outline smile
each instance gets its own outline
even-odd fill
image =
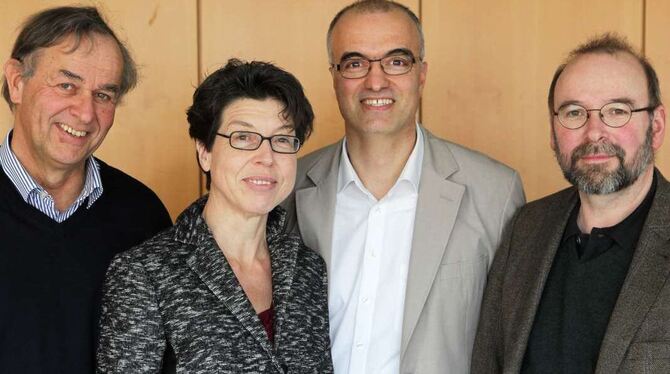
[[[87,135],[87,131],[78,131],[67,125],[59,122],[59,126],[62,130],[75,137],[83,137]]]
[[[394,100],[387,98],[383,98],[379,99],[366,99],[362,100],[363,104],[375,107],[379,107],[387,105],[393,104]]]
[[[262,185],[270,185],[276,182],[273,180],[266,179],[250,178],[246,178],[245,181],[252,184],[261,186]]]

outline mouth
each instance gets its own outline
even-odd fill
[[[249,177],[247,178],[243,178],[243,181],[255,187],[266,188],[274,186],[277,182],[274,178],[266,177]]]
[[[390,98],[367,98],[369,99],[365,99],[361,100],[361,103],[367,106],[374,107],[382,107],[387,106],[392,104],[396,101]]]
[[[74,137],[79,138],[85,137],[88,133],[89,132],[84,131],[80,131],[73,128],[63,123],[58,123],[58,126],[65,132],[69,134]]]

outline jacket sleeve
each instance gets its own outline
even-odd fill
[[[131,256],[138,251],[131,250],[118,255],[112,262],[107,273],[103,293],[99,343],[97,350],[97,373],[160,373],[163,355],[166,344],[154,286],[151,282],[140,260]]]
[[[471,362],[471,374],[486,374],[503,373],[503,363],[504,343],[502,325],[502,306],[504,278],[507,271],[507,264],[510,250],[513,228],[519,213],[508,222],[500,247],[496,253],[492,266],[489,272],[482,302],[480,316],[474,344]]]

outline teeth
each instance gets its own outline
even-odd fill
[[[267,180],[253,179],[247,179],[247,181],[253,184],[260,185],[269,185],[273,183]]]
[[[388,99],[367,99],[363,101],[365,105],[376,106],[380,106],[389,105],[393,103],[393,101],[394,100],[386,98]]]
[[[79,131],[72,128],[65,124],[61,123],[58,125],[66,132],[73,136],[78,137],[82,137],[86,135],[88,133],[85,131]]]

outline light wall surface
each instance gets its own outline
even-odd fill
[[[519,170],[530,201],[566,186],[549,145],[549,121],[546,103],[546,95],[553,72],[569,50],[597,33],[614,31],[626,36],[633,45],[642,49],[658,70],[663,92],[670,92],[670,47],[665,19],[670,12],[670,0],[595,0],[591,1],[483,0],[401,0],[418,14],[424,26],[428,72],[419,119],[433,133],[487,154]],[[95,155],[139,179],[156,191],[174,217],[202,192],[193,143],[188,137],[185,113],[195,86],[209,73],[221,66],[231,57],[271,61],[296,75],[303,85],[316,113],[315,130],[301,155],[338,140],[344,131],[332,86],[325,46],[325,35],[331,19],[349,0],[153,0],[139,1],[121,0],[89,1],[78,3],[98,6],[117,33],[129,46],[141,68],[141,82],[117,110],[115,125]],[[21,2],[0,1],[0,60],[7,60],[21,23],[29,15],[48,6],[72,4],[64,1],[25,0]],[[12,115],[5,104],[0,109],[0,132],[3,136],[12,127]],[[669,166],[670,152],[667,146],[657,154],[657,162],[663,172]]]

